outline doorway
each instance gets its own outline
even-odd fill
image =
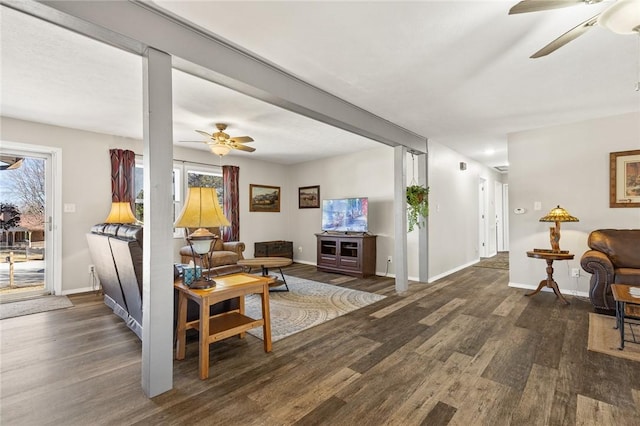
[[[2,227],[0,237],[0,294],[3,301],[13,301],[45,294],[57,294],[61,292],[60,254],[59,223],[56,227],[55,202],[56,177],[55,173],[60,156],[59,150],[53,148],[3,142],[0,152],[1,166],[0,203],[2,203]]]

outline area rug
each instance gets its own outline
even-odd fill
[[[614,329],[616,318],[611,316],[602,315],[594,313],[589,313],[589,325],[588,350],[602,353],[613,356],[632,360],[636,361],[640,361],[640,344],[625,342],[625,346],[624,350],[619,350],[620,336],[618,330]],[[638,337],[638,330],[640,330],[640,326],[637,326],[633,328],[636,330],[636,337]],[[626,324],[625,333],[627,335],[628,326]]]
[[[497,269],[502,269],[509,270],[509,252],[498,252],[496,255],[488,258],[483,258],[477,263],[472,266],[476,267],[488,268]]]
[[[46,296],[27,300],[26,300],[0,304],[0,319],[4,319],[9,318],[27,315],[54,310],[72,307],[73,305],[66,296]]]
[[[272,341],[274,342],[368,305],[385,298],[385,296],[322,283],[285,275],[290,292],[270,292],[270,312],[272,336]],[[255,318],[261,318],[261,304],[259,295],[248,295],[245,299],[245,311],[248,316]],[[261,339],[263,338],[262,328],[256,328],[247,332]]]

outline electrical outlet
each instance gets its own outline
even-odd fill
[[[90,274],[94,274],[95,272],[95,266],[91,264],[91,265],[88,266],[88,273]]]
[[[574,278],[580,277],[580,269],[578,268],[572,268],[571,271],[571,277]]]
[[[303,249],[302,246],[299,246],[298,249],[299,253],[302,253]]]
[[[390,263],[392,263],[392,256],[388,256],[387,262]]]

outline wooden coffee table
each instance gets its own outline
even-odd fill
[[[625,342],[625,315],[631,315],[636,317],[640,311],[640,298],[632,296],[630,292],[632,288],[640,289],[640,287],[623,284],[612,284],[611,287],[616,305],[616,327],[620,333],[620,344],[619,349],[623,351]],[[633,340],[626,340],[632,343],[639,344],[640,342],[636,337],[633,326],[640,327],[640,324],[633,322],[627,322]],[[635,311],[629,314],[631,310]]]
[[[174,282],[174,288],[179,290],[177,328],[176,359],[181,360],[185,358],[185,349],[186,329],[197,329],[199,333],[199,374],[201,380],[209,377],[209,344],[236,335],[242,338],[247,330],[261,326],[263,327],[264,343],[264,352],[271,352],[272,348],[269,303],[269,285],[273,282],[272,278],[240,273],[215,277],[216,284],[213,288],[199,290],[189,288],[179,279]],[[245,316],[245,305],[244,296],[251,293],[260,294],[262,301],[262,318],[256,319]],[[239,309],[226,312],[210,318],[210,306],[216,303],[235,298],[239,298]],[[200,307],[199,320],[187,322],[187,304],[189,299],[195,301]]]
[[[270,287],[275,287],[283,285],[285,286],[286,290],[270,290],[273,291],[289,291],[284,275],[281,268],[292,264],[293,263],[292,259],[283,257],[257,257],[259,258],[245,259],[238,260],[237,264],[248,268],[249,273],[253,267],[260,267],[262,271],[262,277],[269,277],[269,268],[277,268],[279,269],[282,280],[274,280]]]

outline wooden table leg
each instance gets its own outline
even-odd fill
[[[243,295],[238,298],[239,312],[241,315],[245,315],[245,299],[246,295]],[[245,332],[242,332],[238,335],[240,339],[241,339],[245,338],[246,334]]]
[[[176,335],[176,360],[183,360],[185,357],[186,323],[187,319],[187,309],[188,299],[182,292],[178,292],[178,313]]]
[[[553,274],[554,270],[552,265],[553,263],[553,259],[546,259],[547,266],[546,270],[547,274],[547,278],[541,281],[538,286],[537,289],[530,293],[526,294],[526,296],[532,296],[539,293],[544,286],[551,288],[554,292],[556,296],[560,299],[563,304],[568,305],[569,303],[564,297],[561,293],[557,284],[553,278]]]
[[[208,303],[201,301],[200,306],[199,342],[200,345],[199,350],[199,367],[200,379],[207,379],[209,375],[209,311],[210,311]]]
[[[547,286],[547,280],[545,279],[540,282],[537,288],[537,289],[532,292],[525,294],[527,296],[533,296],[537,294],[541,291],[541,289]]]
[[[620,341],[619,350],[624,350],[624,326],[625,306],[625,302],[616,301],[616,322],[619,329],[620,335]]]
[[[264,348],[265,352],[271,352],[272,348],[272,343],[271,330],[270,319],[269,296],[269,285],[265,283],[261,294],[262,308],[263,322],[263,326]]]

